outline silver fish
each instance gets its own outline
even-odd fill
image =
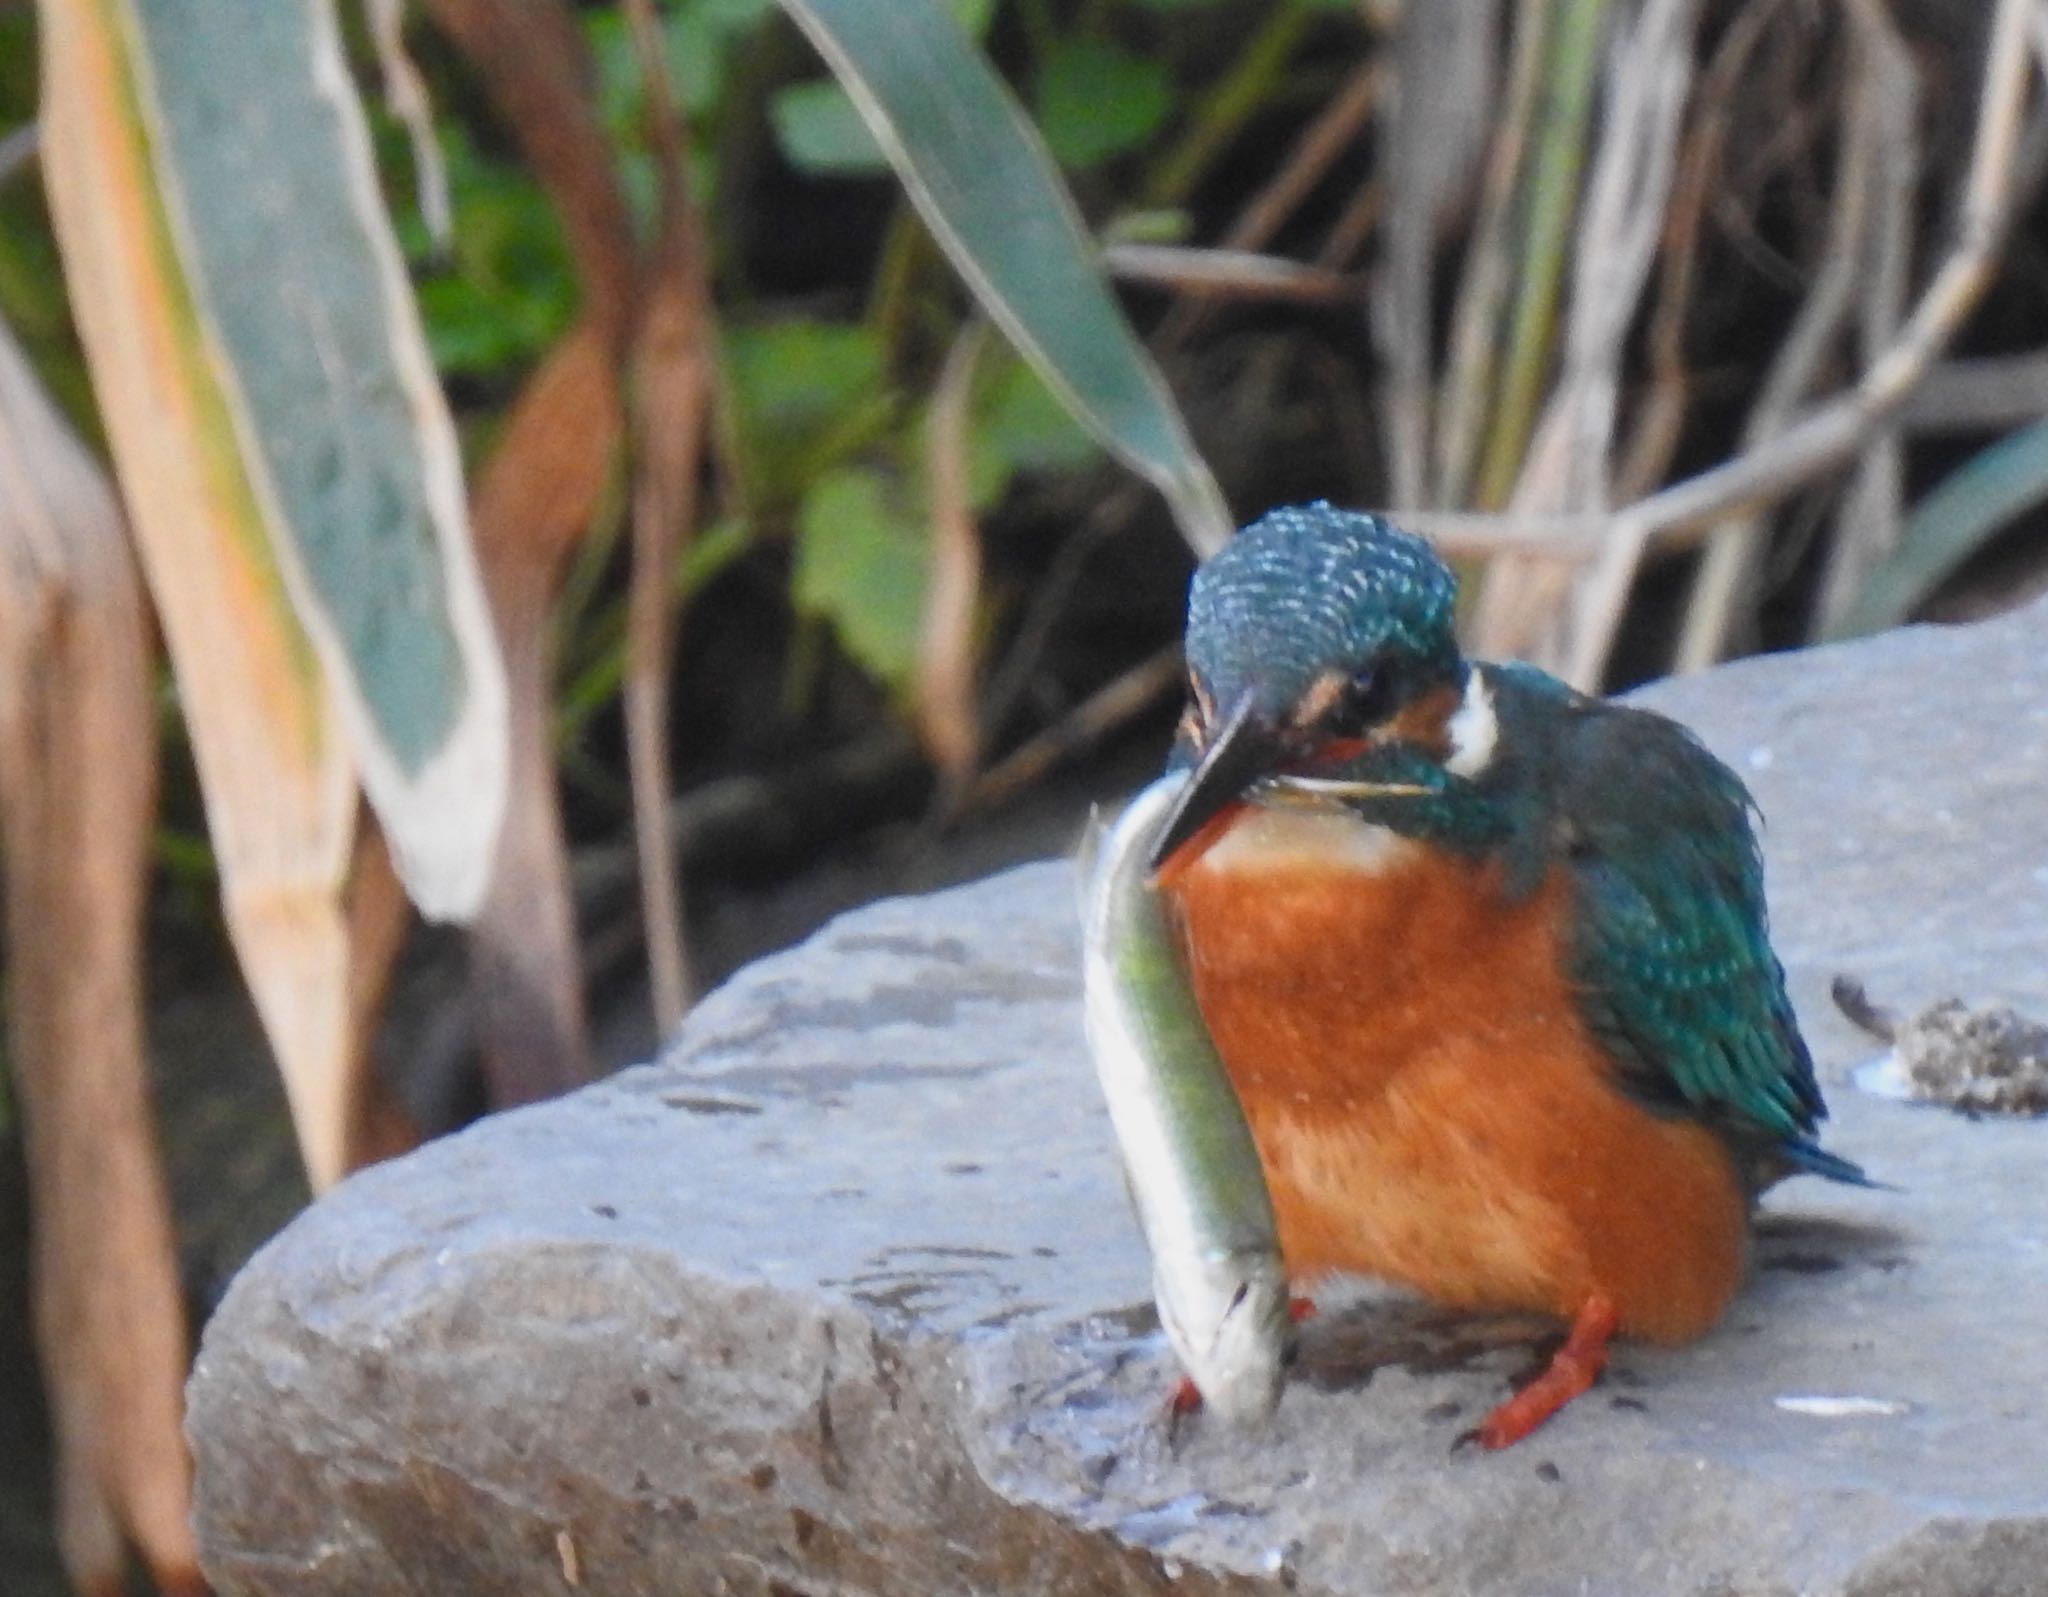
[[[1125,1167],[1128,1189],[1152,1257],[1158,1313],[1174,1351],[1208,1408],[1233,1421],[1263,1419],[1276,1408],[1293,1344],[1289,1297],[1265,1175],[1244,1112],[1198,1009],[1165,910],[1149,880],[1148,855],[1186,777],[1173,774],[1145,788],[1083,858],[1085,1020],[1089,1044]]]

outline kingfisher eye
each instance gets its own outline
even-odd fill
[[[1348,682],[1331,718],[1333,729],[1346,734],[1362,734],[1381,723],[1393,706],[1392,680],[1389,673],[1375,666],[1368,666],[1355,674]]]

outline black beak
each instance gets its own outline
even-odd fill
[[[1205,749],[1194,772],[1169,815],[1150,857],[1154,872],[1163,867],[1260,778],[1269,774],[1283,757],[1283,741],[1278,730],[1255,712],[1251,699],[1241,701]]]

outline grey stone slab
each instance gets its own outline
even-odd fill
[[[1948,994],[2048,1014],[2048,685],[2040,608],[2006,621],[1749,663],[1653,692],[1749,777],[1763,806],[1779,936],[1837,1114],[1830,1141],[1902,1190],[1860,1193],[1799,1180],[1768,1198],[1751,1283],[1719,1329],[1687,1349],[1621,1348],[1607,1382],[1535,1437],[1497,1456],[1453,1444],[1534,1360],[1541,1325],[1454,1317],[1363,1287],[1310,1323],[1302,1368],[1270,1428],[1246,1435],[1197,1421],[1169,1448],[1158,1414],[1171,1375],[1078,1024],[1072,873],[1049,863],[927,898],[881,903],[744,972],[703,1004],[667,1057],[565,1101],[505,1116],[343,1185],[257,1256],[209,1327],[190,1392],[207,1568],[224,1593],[600,1593],[1310,1592],[1478,1597],[2043,1594],[2048,1580],[2048,1123],[1976,1121],[1856,1093],[1844,1073],[1873,1047],[1832,1013],[1826,981],[1844,969],[1902,1008]]]

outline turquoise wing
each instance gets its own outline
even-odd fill
[[[1676,723],[1650,712],[1580,700],[1573,706],[1574,731],[1560,752],[1558,823],[1577,893],[1570,969],[1589,1025],[1615,1061],[1623,1088],[1656,1107],[1694,1114],[1741,1141],[1769,1146],[1792,1164],[1846,1180],[1862,1180],[1856,1167],[1822,1152],[1812,1140],[1826,1109],[1770,943],[1753,801],[1739,778]]]

